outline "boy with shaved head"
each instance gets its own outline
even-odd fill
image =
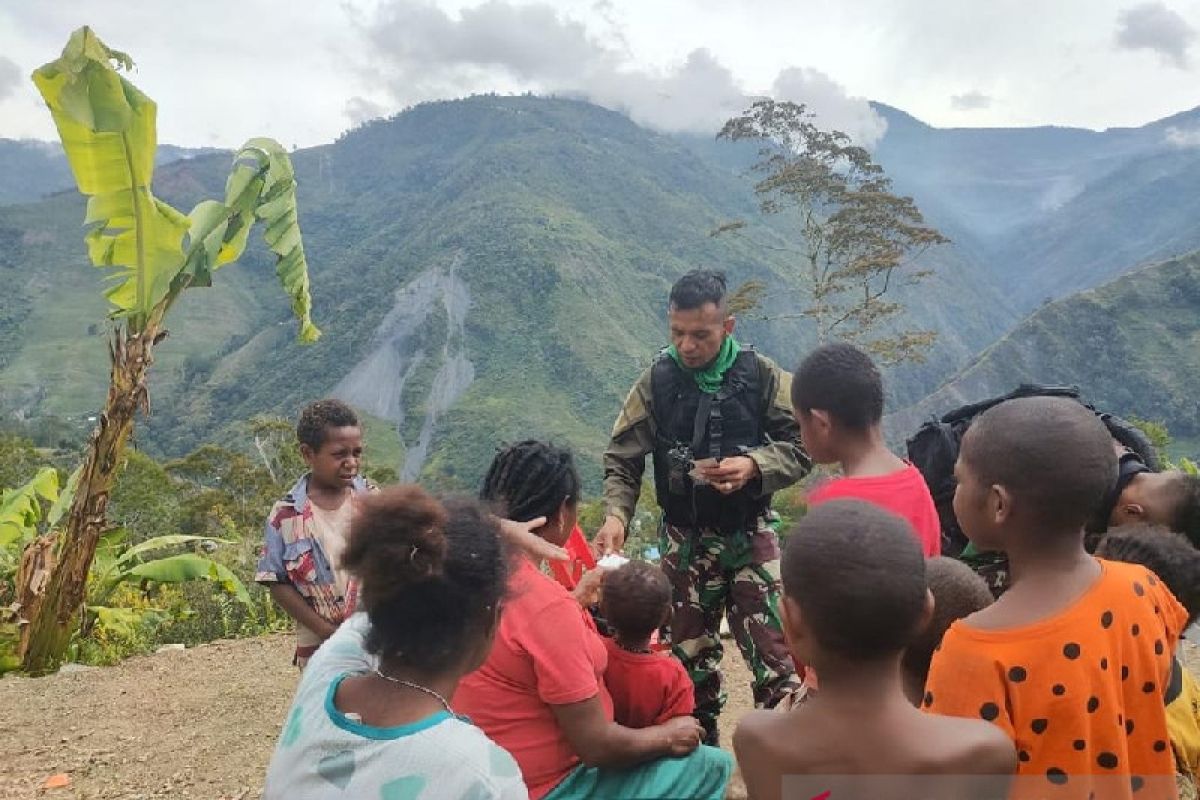
[[[1006,552],[1010,563],[1011,587],[996,603],[950,626],[933,660],[923,704],[930,712],[991,721],[1008,735],[1018,747],[1018,779],[1026,781],[1014,795],[1112,798],[1175,797],[1174,770],[1163,699],[1171,669],[1172,653],[1187,614],[1163,584],[1145,567],[1095,559],[1084,548],[1084,524],[1103,503],[1117,473],[1117,460],[1107,428],[1092,412],[1070,399],[1037,397],[1006,401],[982,414],[965,434],[955,471],[958,482],[953,509],[966,536],[981,550]]]

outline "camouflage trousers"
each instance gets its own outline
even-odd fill
[[[695,687],[696,717],[711,732],[726,700],[720,669],[723,652],[719,627],[723,616],[727,616],[731,632],[753,676],[753,694],[757,707],[772,706],[800,688],[800,683],[783,637],[779,614],[779,545],[774,531],[762,525],[751,533],[723,534],[717,530],[680,528],[664,522],[660,529],[661,566],[672,585],[673,616],[667,632],[674,653],[687,668]]]

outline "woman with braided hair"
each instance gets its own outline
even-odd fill
[[[540,571],[535,559],[522,553],[515,556],[508,594],[490,653],[482,666],[460,683],[452,701],[456,710],[466,715],[516,760],[533,800],[585,797],[663,797],[722,798],[733,767],[726,752],[700,745],[701,729],[693,717],[682,717],[645,729],[624,728],[613,721],[613,706],[602,678],[607,665],[607,652],[590,616],[564,587]],[[488,471],[480,496],[496,505],[496,513],[519,523],[544,517],[544,523],[532,531],[553,546],[562,546],[575,525],[581,485],[570,451],[537,441],[524,441],[501,450]]]

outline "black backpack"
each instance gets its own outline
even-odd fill
[[[1064,397],[1077,401],[1098,415],[1115,440],[1136,453],[1152,472],[1160,469],[1158,457],[1153,446],[1143,432],[1119,417],[1098,411],[1083,400],[1077,387],[1052,385],[1023,384],[1008,394],[963,406],[926,422],[906,443],[908,458],[924,476],[938,511],[942,536],[942,553],[957,558],[968,543],[953,513],[952,503],[956,487],[953,471],[963,434],[978,415],[997,404],[1012,399],[1037,396]]]

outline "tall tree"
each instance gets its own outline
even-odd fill
[[[155,347],[166,334],[165,317],[185,289],[210,286],[214,271],[241,256],[256,218],[265,224],[265,242],[277,258],[275,272],[290,298],[302,342],[313,342],[320,334],[312,321],[308,274],[296,212],[294,172],[285,150],[272,139],[252,139],[237,152],[223,201],[204,200],[186,215],[154,197],[151,190],[156,144],[156,104],[116,71],[132,69],[131,57],[108,47],[87,26],[73,32],[60,58],[37,69],[32,78],[51,112],[80,192],[88,196],[85,242],[93,265],[112,271],[107,293],[115,323],[110,343],[111,370],[108,395],[79,470],[77,487],[63,530],[46,565],[50,578],[35,591],[17,593],[27,599],[18,612],[23,621],[20,651],[24,670],[37,674],[53,669],[61,661],[78,618],[97,542],[107,528],[106,513],[109,494],[138,410],[148,410],[147,376]]]
[[[755,102],[747,112],[727,121],[717,137],[732,141],[750,140],[760,143],[759,159],[752,169],[762,177],[755,186],[763,215],[785,214],[796,221],[803,244],[798,250],[782,248],[798,256],[809,294],[799,315],[813,320],[820,342],[834,336],[860,344],[888,364],[920,359],[937,336],[932,330],[906,329],[897,322],[903,306],[895,300],[894,290],[901,280],[915,284],[930,273],[908,268],[926,249],[949,240],[925,222],[913,199],[893,194],[891,181],[865,148],[855,145],[844,132],[820,130],[805,105],[768,99]],[[714,235],[744,230],[745,222],[732,222],[717,228]]]

